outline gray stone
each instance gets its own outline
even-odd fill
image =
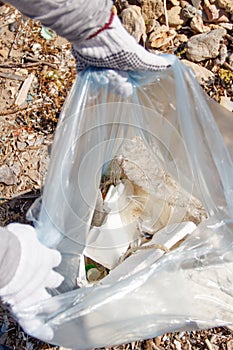
[[[9,166],[5,164],[0,167],[0,182],[1,182],[7,185],[13,185],[17,183],[17,178],[12,170],[8,167]]]
[[[200,4],[200,0],[191,0],[192,4],[195,8],[198,8]]]
[[[214,73],[204,67],[193,62],[188,61],[183,59],[182,62],[186,64],[187,66],[191,67],[194,72],[197,79],[200,84],[201,84],[204,82],[209,82],[214,81],[214,77],[215,77]]]
[[[188,19],[192,18],[197,15],[199,11],[198,12],[197,8],[189,4],[187,4],[184,8],[183,6],[182,12],[182,16]]]
[[[188,40],[187,44],[186,57],[191,61],[196,62],[200,62],[206,59],[212,58],[216,58],[219,54],[220,42],[222,38],[226,33],[226,30],[223,28],[219,28],[214,30],[213,30],[208,33],[195,35]]]

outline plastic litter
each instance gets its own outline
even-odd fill
[[[49,41],[50,40],[56,37],[56,33],[50,28],[43,26],[42,25],[41,32],[41,36],[47,40]]]
[[[78,349],[84,349],[109,346],[152,337],[169,332],[229,325],[233,323],[233,175],[232,161],[214,118],[215,113],[221,113],[204,94],[191,71],[174,57],[172,65],[167,71],[152,73],[129,72],[127,77],[132,93],[126,97],[119,95],[110,82],[112,74],[109,70],[89,69],[79,75],[64,106],[57,129],[48,172],[42,198],[30,209],[29,216],[33,220],[40,238],[46,245],[60,249],[63,258],[58,270],[66,279],[57,290],[50,291],[54,296],[42,304],[33,306],[24,312],[27,319],[37,316],[40,320],[40,326],[30,332],[43,340],[47,340],[42,327],[51,328],[53,337],[49,339],[50,343]],[[95,265],[85,272],[89,263]],[[87,278],[87,272],[91,277],[91,283]],[[101,279],[96,270],[101,271]]]

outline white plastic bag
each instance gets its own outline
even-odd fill
[[[64,106],[57,129],[46,182],[40,204],[30,210],[40,238],[46,245],[59,248],[64,259],[58,271],[65,276],[65,283],[56,291],[52,291],[53,297],[48,301],[25,310],[25,315],[29,318],[36,314],[43,324],[52,328],[54,335],[50,342],[78,349],[83,349],[113,345],[156,336],[165,332],[214,327],[233,323],[233,169],[231,159],[215,121],[207,100],[191,71],[174,58],[173,66],[164,72],[146,73],[130,72],[127,79],[132,86],[133,94],[124,99],[113,91],[108,70],[89,69],[79,75]],[[86,246],[99,191],[100,182],[112,159],[121,153],[124,146],[135,141],[135,137],[142,141],[149,155],[142,164],[138,164],[138,183],[157,195],[160,187],[153,177],[150,159],[155,159],[158,168],[168,173],[186,194],[194,197],[203,204],[207,216],[180,246],[158,258],[158,249],[148,249],[137,267],[132,265],[132,260],[126,259],[99,282],[78,288],[76,283],[83,266],[83,252]],[[175,210],[169,217],[169,223],[179,223],[183,221],[186,208]],[[46,340],[38,327],[32,334]],[[114,234],[114,228],[108,233]]]

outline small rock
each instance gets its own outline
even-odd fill
[[[228,58],[230,66],[233,67],[233,53],[231,53]]]
[[[229,19],[227,12],[226,12],[222,10],[220,10],[219,13],[219,18],[214,22],[218,23],[222,23],[226,22],[224,23],[229,23],[230,20]]]
[[[33,169],[28,169],[27,175],[29,176],[31,180],[32,180],[36,183],[39,183],[40,179],[39,178],[39,174],[37,170]]]
[[[143,0],[141,1],[142,7],[142,14],[145,21],[147,23],[149,19],[157,19],[163,15],[164,13],[164,7],[163,0]]]
[[[167,11],[168,19],[169,26],[174,27],[178,29],[180,26],[184,24],[186,20],[182,17],[182,10],[181,6],[173,6]],[[162,20],[164,24],[165,22],[165,18],[163,15]]]
[[[198,9],[200,4],[200,0],[191,0],[193,6]]]
[[[227,350],[233,350],[233,340],[231,340],[227,342]]]
[[[17,21],[13,21],[15,22],[10,23],[8,27],[9,29],[9,31],[13,32],[17,32],[16,31],[19,25],[19,22]]]
[[[233,24],[231,23],[220,23],[219,25],[227,30],[232,31],[233,29]]]
[[[216,5],[213,4],[213,5],[208,2],[210,1],[205,0],[204,2],[205,6],[204,4],[204,9],[207,15],[209,21],[213,21],[219,18],[219,10],[216,6]]]
[[[182,343],[183,350],[192,350],[192,346],[190,342],[188,342],[190,341],[186,339],[186,341],[183,345]]]
[[[142,39],[145,44],[146,38],[146,29],[145,22],[143,18],[141,12],[141,8],[138,6],[132,5],[130,6],[129,6],[121,12],[121,15],[122,23],[126,30],[135,38],[138,43],[141,39],[142,37]]]
[[[182,343],[177,340],[174,340],[175,349],[178,350],[182,350],[181,344]]]
[[[159,346],[161,344],[162,336],[158,336],[154,338],[154,342],[156,346]]]
[[[176,45],[176,43],[181,43],[179,44],[184,43],[186,43],[188,39],[187,35],[183,34],[177,34],[174,39],[174,42],[175,46],[179,46],[178,44]]]
[[[0,182],[1,182],[7,185],[13,185],[17,183],[17,178],[14,173],[12,169],[5,164],[0,167]]]
[[[155,28],[160,27],[160,23],[156,20],[154,19],[150,19],[146,25],[146,33],[151,33]]]
[[[189,5],[189,2],[185,0],[181,0],[180,5],[182,8],[183,8],[188,5]]]
[[[34,43],[31,47],[31,49],[36,56],[38,56],[41,52],[42,48],[41,44],[37,43]]]
[[[226,59],[228,56],[227,46],[225,44],[221,44],[220,47],[219,52],[219,56],[216,60],[216,64],[223,65],[223,64],[226,60]]]
[[[228,23],[229,21],[228,15],[227,12],[222,9],[219,8],[214,4],[205,7],[205,11],[203,14],[203,19],[205,22],[214,23],[220,23],[224,22]]]
[[[197,15],[193,17],[190,22],[190,26],[192,30],[196,33],[202,33],[209,32],[210,30],[210,28],[204,25],[202,18],[198,15]]]
[[[182,62],[186,65],[190,67],[191,67],[194,72],[197,79],[200,84],[203,84],[203,82],[209,82],[209,83],[214,81],[215,77],[214,73],[204,67],[201,66],[193,62],[191,62],[187,60],[183,59]]]
[[[27,145],[26,142],[22,142],[18,141],[17,143],[17,147],[20,151],[21,150],[25,149]]]
[[[9,49],[0,49],[0,56],[4,57],[2,58],[7,58],[8,57]]]
[[[168,44],[176,35],[176,31],[174,30],[170,30],[164,25],[160,26],[162,27],[157,28],[150,34],[149,39],[149,43],[152,49],[153,48],[159,48]]]
[[[13,173],[17,176],[20,174],[21,168],[19,163],[18,162],[14,162],[12,166],[10,166],[10,170],[14,172]]]
[[[197,15],[199,12],[195,7],[189,4],[188,4],[182,8],[182,16],[185,18],[190,19]]]
[[[216,58],[219,54],[220,42],[223,37],[226,33],[226,30],[223,28],[219,28],[213,30],[208,33],[195,35],[188,40],[186,50],[186,57],[190,60],[196,62],[200,62],[206,59],[212,58]]]
[[[178,0],[170,0],[170,2],[171,2],[173,6],[177,6],[180,5],[180,1]]]
[[[233,1],[231,0],[216,0],[219,7],[223,8],[226,11],[232,15],[233,15]]]

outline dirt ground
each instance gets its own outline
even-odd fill
[[[74,61],[70,52],[70,44],[65,40],[45,31],[40,23],[34,22],[24,17],[13,8],[7,5],[0,5],[0,107],[0,222],[2,226],[15,221],[23,223],[27,222],[26,213],[33,202],[40,194],[49,160],[49,151],[61,108],[69,90],[73,83],[76,75]],[[233,350],[233,328],[220,327],[208,330],[165,334],[153,339],[140,341],[115,347],[113,349],[146,349],[150,350],[171,349],[184,349]],[[4,305],[0,304],[0,350],[25,350],[60,349],[48,344],[43,343],[25,334]],[[204,87],[209,94],[217,100],[228,86],[223,86],[219,76],[214,85]]]

